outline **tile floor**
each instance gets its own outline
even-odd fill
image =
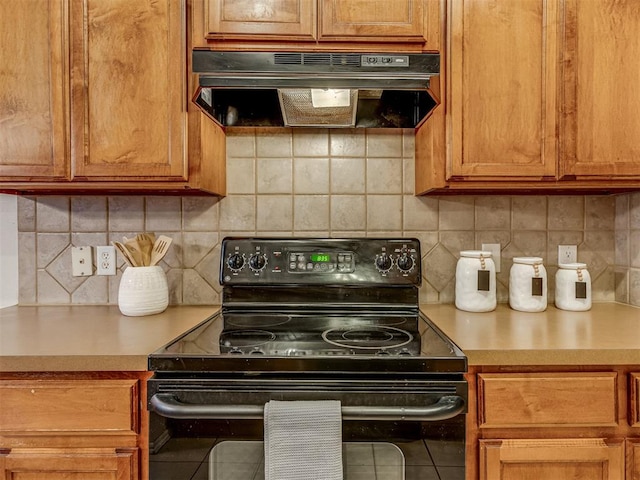
[[[346,443],[343,450],[345,480],[464,480],[464,445],[460,442],[428,441],[398,442],[394,445],[386,443]],[[215,438],[187,439],[172,439],[156,454],[150,457],[150,480],[264,480],[264,467],[262,442],[250,441],[244,442],[234,441],[217,443]]]

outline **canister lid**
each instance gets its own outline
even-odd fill
[[[488,258],[492,257],[492,253],[489,251],[484,251],[468,250],[466,251],[460,251],[460,256],[462,257],[473,258],[478,258],[482,257],[484,258]]]
[[[588,264],[584,263],[567,263],[565,264],[559,264],[558,267],[562,269],[576,270],[579,269],[586,269]]]
[[[527,265],[531,265],[542,264],[544,260],[540,257],[513,257],[513,263],[523,264]]]

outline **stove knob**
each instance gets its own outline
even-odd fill
[[[255,347],[250,353],[250,355],[263,355],[265,354],[264,351],[263,351],[257,347]]]
[[[243,255],[237,253],[233,253],[235,254],[230,255],[227,261],[227,264],[229,268],[233,271],[237,271],[241,270],[244,265],[244,259]]]
[[[413,257],[408,255],[405,253],[397,259],[397,263],[398,269],[402,271],[403,272],[410,272],[413,268],[415,263]]]
[[[375,265],[379,272],[384,273],[388,272],[391,268],[392,264],[392,258],[385,253],[381,254],[376,256]]]
[[[253,254],[249,259],[249,265],[252,270],[256,272],[260,271],[261,270],[266,266],[267,260],[265,255],[261,254]]]
[[[375,355],[380,356],[389,356],[391,355],[390,352],[389,352],[385,350],[378,350]]]
[[[412,354],[405,348],[404,348],[397,354],[400,356],[411,356]]]
[[[230,354],[234,354],[238,355],[239,354],[243,354],[243,351],[237,347],[232,347],[229,351],[228,353]]]

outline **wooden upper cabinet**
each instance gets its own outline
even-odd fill
[[[629,0],[612,0],[590,1],[565,0],[564,59],[564,68],[562,148],[560,160],[561,174],[588,178],[595,176],[618,178],[640,178],[640,90],[637,85],[640,78],[640,43],[638,35],[640,31],[640,9],[637,1]]]
[[[319,40],[378,41],[382,38],[386,42],[414,42],[425,43],[424,17],[426,13],[423,9],[423,0],[396,0],[392,4],[387,0],[319,0]]]
[[[452,0],[449,4],[449,28],[450,48],[447,73],[448,79],[447,105],[450,113],[448,139],[450,143],[450,160],[447,164],[446,178],[461,177],[475,179],[482,177],[494,179],[554,177],[556,170],[556,126],[557,122],[556,91],[558,83],[557,41],[558,19],[557,3],[553,1],[529,0],[508,1],[496,0]]]
[[[38,0],[0,1],[0,95],[0,179],[9,177],[30,179],[34,177],[63,178],[67,177],[68,88],[66,88],[65,55],[67,48],[65,2],[61,0],[42,2]]]
[[[316,36],[315,20],[316,14],[316,0],[209,0],[204,3],[205,38],[210,39],[251,39],[257,36],[264,36],[271,39],[300,40],[314,40]]]
[[[182,2],[167,0],[148,2],[124,0],[71,0],[71,78],[72,174],[74,179],[106,180],[134,178],[172,180],[187,180],[186,148],[186,50],[184,40],[185,19]]]
[[[403,50],[419,51],[424,50],[437,51],[439,44],[440,0],[329,0],[195,0],[194,5],[194,45],[200,47],[235,50],[266,49],[302,50],[306,49],[327,50],[338,48],[342,51],[366,49],[368,44],[384,50],[398,49],[400,43]]]

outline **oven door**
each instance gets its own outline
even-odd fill
[[[263,413],[265,403],[271,400],[339,400],[342,406],[343,424],[343,470],[345,480],[384,478],[388,480],[421,479],[464,479],[464,448],[467,384],[462,378],[429,379],[313,378],[298,379],[256,376],[258,378],[159,378],[157,374],[148,384],[150,423],[150,479],[264,480]]]

